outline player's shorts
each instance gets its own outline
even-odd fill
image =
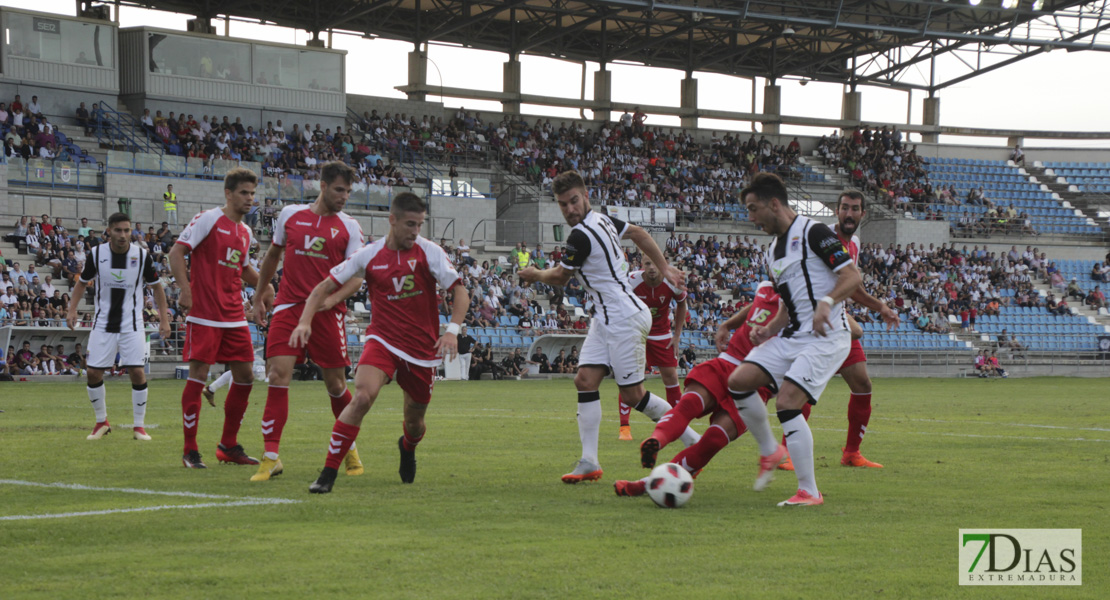
[[[737,368],[738,364],[720,356],[698,364],[690,370],[685,379],[685,385],[688,389],[689,383],[697,383],[706,389],[716,402],[716,408],[707,408],[700,416],[704,417],[717,412],[724,412],[731,418],[740,432],[745,431],[745,425],[740,417],[734,401],[729,393],[728,380],[733,371]],[[775,393],[767,387],[760,387],[758,393],[765,404]],[[703,402],[709,399],[703,398]]]
[[[146,335],[144,331],[117,333],[110,333],[94,330],[90,334],[87,347],[89,351],[87,362],[88,368],[103,369],[111,369],[114,365],[117,352],[120,356],[119,367],[141,367],[146,363],[147,351]]]
[[[754,348],[743,361],[758,366],[774,380],[777,389],[781,389],[784,381],[789,381],[804,390],[810,404],[816,404],[822,392],[848,356],[851,346],[850,332],[846,330],[834,330],[825,337],[808,334],[789,338],[775,337]]]
[[[673,338],[669,337],[667,339],[661,340],[648,339],[646,342],[646,366],[651,367],[677,367],[678,363],[674,345],[667,346]]]
[[[240,326],[224,328],[207,326],[187,321],[186,328],[186,336],[183,351],[183,360],[188,361],[197,361],[210,365],[221,363],[244,362],[253,363],[254,355],[249,326]]]
[[[386,347],[376,340],[368,339],[364,346],[358,365],[368,365],[379,369],[386,373],[390,380],[396,380],[400,388],[411,397],[414,402],[425,405],[429,404],[434,384],[434,376],[437,368],[418,365],[409,362],[389,351]]]
[[[602,318],[594,317],[591,322],[579,356],[579,367],[589,366],[605,368],[611,373],[619,386],[632,386],[643,382],[646,362],[645,341],[651,325],[651,313],[645,309],[627,318],[621,319],[613,319],[607,326]]]
[[[866,362],[867,358],[860,340],[856,339],[852,340],[850,350],[848,356],[838,371],[838,373],[851,366],[862,362]]]
[[[267,357],[280,356],[294,356],[298,365],[305,362],[306,354],[311,357],[314,363],[325,369],[342,368],[350,365],[350,360],[347,352],[344,313],[334,310],[317,312],[312,321],[312,331],[306,347],[298,348],[291,347],[288,342],[303,313],[304,303],[300,303],[275,313],[272,317],[267,337],[266,348]]]

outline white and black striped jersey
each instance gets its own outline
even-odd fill
[[[780,334],[784,337],[790,337],[800,334],[811,334],[815,309],[820,299],[831,293],[838,279],[837,271],[853,263],[850,254],[836,234],[825,224],[807,217],[799,215],[794,219],[787,232],[772,241],[765,256],[768,268],[776,289],[787,309],[790,321]],[[833,306],[830,315],[830,322],[833,330],[848,329],[842,301]]]
[[[563,267],[574,271],[594,304],[595,316],[607,325],[627,318],[648,308],[634,293],[628,277],[629,270],[620,241],[628,226],[624,221],[590,210],[583,218],[581,222],[573,227],[567,238],[565,255],[560,263]]]
[[[123,333],[143,330],[144,286],[160,281],[149,252],[131,243],[127,252],[119,254],[112,252],[109,242],[94,247],[88,254],[79,280],[87,284],[95,280],[95,311],[93,330],[109,333]]]

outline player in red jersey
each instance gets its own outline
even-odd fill
[[[364,247],[353,256],[332,269],[328,278],[319,283],[308,298],[299,323],[289,339],[294,348],[307,344],[312,331],[312,316],[338,288],[343,287],[353,278],[365,278],[373,311],[366,342],[356,373],[356,395],[337,418],[331,436],[324,468],[318,478],[309,488],[311,493],[329,493],[333,487],[338,467],[357,437],[362,421],[383,387],[395,378],[404,393],[403,435],[397,440],[400,453],[399,475],[404,483],[413,483],[416,471],[415,448],[425,434],[424,416],[431,397],[434,373],[442,357],[452,361],[456,353],[458,332],[469,306],[469,294],[442,248],[419,235],[426,216],[424,201],[412,193],[401,193],[394,198],[389,216],[390,230],[385,238]],[[436,284],[454,293],[451,320],[441,337],[439,331]]]
[[[664,278],[652,261],[646,255],[642,260],[643,270],[634,271],[628,276],[634,292],[651,310],[652,322],[646,344],[646,366],[658,368],[666,391],[666,400],[673,408],[681,397],[677,371],[681,334],[687,311],[686,292],[677,288]],[[632,440],[629,417],[632,408],[620,401],[618,396],[620,420],[620,440]],[[676,303],[673,333],[671,317],[671,301]]]
[[[247,407],[253,380],[252,366],[254,357],[250,333],[242,305],[241,281],[257,288],[260,274],[247,262],[252,237],[250,228],[242,222],[252,207],[258,178],[251,170],[236,168],[228,172],[224,180],[225,206],[198,213],[183,230],[169,255],[171,270],[180,288],[179,309],[188,312],[183,357],[189,364],[189,376],[182,395],[184,442],[183,464],[189,468],[205,468],[196,441],[202,395],[210,365],[226,362],[234,377],[225,402],[225,421],[216,456],[222,462],[241,464],[259,464],[237,443],[237,434]],[[185,266],[187,254],[190,258],[190,267]],[[268,283],[269,294],[274,293]]]
[[[732,372],[748,354],[753,346],[751,337],[753,328],[769,323],[779,310],[780,300],[770,282],[763,282],[758,286],[754,302],[736,313],[718,327],[715,337],[716,345],[721,353],[718,357],[699,364],[688,373],[685,382],[685,391],[678,403],[660,419],[651,436],[641,444],[641,463],[646,468],[654,467],[658,452],[676,439],[695,418],[709,415],[711,424],[698,442],[680,452],[671,461],[694,473],[705,467],[718,452],[745,432],[746,428],[730,396],[727,381]],[[618,496],[638,496],[645,493],[646,478],[637,481],[619,480],[613,485]],[[774,391],[765,387],[758,391],[765,403],[774,395]]]
[[[257,472],[251,477],[251,481],[266,481],[284,471],[279,455],[280,440],[289,412],[289,384],[295,364],[304,362],[307,354],[321,368],[334,416],[338,416],[352,398],[346,382],[346,368],[351,364],[347,353],[345,325],[346,305],[333,295],[312,318],[313,334],[306,345],[296,348],[289,344],[291,334],[300,320],[307,299],[316,285],[327,277],[331,269],[356,253],[364,245],[362,232],[358,222],[342,211],[348,199],[355,176],[354,170],[343,162],[332,161],[321,168],[320,193],[313,204],[285,206],[278,217],[271,245],[260,266],[260,278],[264,281],[272,281],[280,263],[283,263],[283,274],[267,336],[268,390],[261,426],[265,451]],[[361,475],[364,468],[353,447],[346,457],[347,475]],[[254,321],[262,326],[266,316],[265,302],[254,302],[253,314]],[[356,290],[362,280],[352,280]]]
[[[848,427],[846,444],[842,451],[841,464],[845,466],[877,468],[882,468],[881,464],[873,462],[863,457],[859,450],[871,413],[871,402],[872,384],[867,371],[866,355],[859,339],[853,339],[849,355],[838,371],[849,387],[851,392],[847,411]],[[855,234],[866,213],[864,197],[859,191],[845,190],[839,198],[837,216],[838,222],[834,230],[838,237],[848,250],[853,261],[858,263],[860,238]],[[879,312],[889,330],[898,327],[900,320],[898,312],[890,308],[882,301],[869,294],[862,285],[850,298],[873,311]],[[790,469],[789,461],[781,466]]]

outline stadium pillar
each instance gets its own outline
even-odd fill
[[[926,97],[923,102],[923,125],[930,126],[939,126],[940,102],[940,98],[934,97]],[[932,132],[922,132],[922,141],[926,143],[938,143],[940,134]]]
[[[415,50],[408,53],[408,85],[417,87],[418,89],[422,90],[427,81],[428,57],[426,50]],[[411,91],[407,92],[408,100],[418,101],[422,102],[426,100],[427,93],[420,91]]]
[[[521,111],[521,104],[520,100],[521,90],[521,64],[518,58],[514,56],[504,64],[503,71],[503,92],[510,97],[502,102],[504,114],[518,115]]]
[[[681,81],[680,105],[682,110],[681,119],[681,127],[686,128],[697,128],[698,120],[696,113],[698,105],[698,81],[689,75]]]
[[[593,116],[594,120],[609,120],[611,117],[611,91],[612,73],[604,68],[594,73],[594,99],[596,106],[593,112]]]
[[[841,120],[848,121],[858,124],[861,120],[862,108],[862,93],[854,90],[844,93],[842,101],[842,111]]]
[[[776,135],[780,132],[781,112],[781,87],[777,85],[766,85],[764,92],[764,101],[763,112],[764,116],[762,132],[765,134],[771,134]]]

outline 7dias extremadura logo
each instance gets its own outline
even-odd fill
[[[1082,545],[1080,529],[1002,529],[978,530],[960,529],[959,534],[959,585],[1082,585]]]

